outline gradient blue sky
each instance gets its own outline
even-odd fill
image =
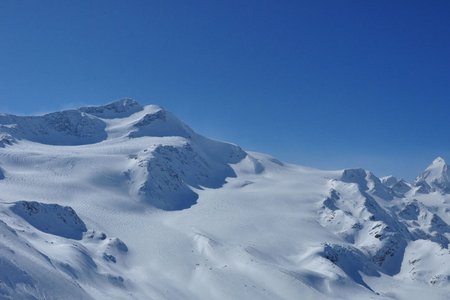
[[[283,160],[326,169],[350,167],[363,167],[374,171],[377,175],[394,174],[411,179],[438,155],[450,158],[450,1],[230,1],[137,1],[67,1],[63,0],[45,1],[1,0],[0,5],[0,111],[23,114],[47,112],[87,104],[101,104],[123,97],[131,97],[145,104],[152,103],[163,105],[201,133],[214,138],[235,142],[247,149],[270,153]]]

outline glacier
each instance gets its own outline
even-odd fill
[[[379,177],[365,169],[322,170],[285,163],[265,154],[247,151],[234,144],[210,139],[197,133],[164,108],[156,105],[143,105],[129,98],[100,106],[89,106],[37,116],[20,116],[0,114],[0,292],[0,299],[432,299],[447,299],[450,294],[450,171],[444,159],[438,156],[413,183],[391,176]]]

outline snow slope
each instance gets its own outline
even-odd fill
[[[438,158],[413,184],[391,177],[378,178],[371,172],[360,169],[324,171],[283,163],[267,155],[246,151],[233,144],[211,140],[199,135],[169,112],[156,105],[143,106],[130,98],[102,106],[89,107],[32,117],[0,115],[0,277],[0,299],[424,299],[447,299],[450,292],[450,253],[448,249],[450,234],[450,203],[447,164]]]

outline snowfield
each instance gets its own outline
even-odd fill
[[[268,155],[246,151],[233,144],[211,140],[199,135],[169,112],[156,105],[143,106],[131,99],[124,99],[104,106],[88,107],[31,117],[0,114],[0,299],[347,299],[450,299],[450,171],[444,159],[438,158],[412,183],[390,176],[379,178],[367,170],[359,169],[324,171],[283,163]]]

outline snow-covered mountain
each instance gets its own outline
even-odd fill
[[[355,169],[324,171],[283,163],[267,155],[246,151],[233,144],[211,140],[198,134],[163,108],[153,105],[143,106],[131,99],[124,99],[107,105],[87,107],[37,116],[0,115],[0,286],[0,299],[425,299],[447,299],[450,294],[450,179],[448,165],[439,157],[412,183],[390,176],[379,178],[367,170]]]
[[[450,193],[450,170],[447,164],[443,158],[437,157],[426,169],[420,176],[418,176],[414,184],[418,189],[419,193],[420,192],[426,193],[432,191],[439,191],[443,193]]]

